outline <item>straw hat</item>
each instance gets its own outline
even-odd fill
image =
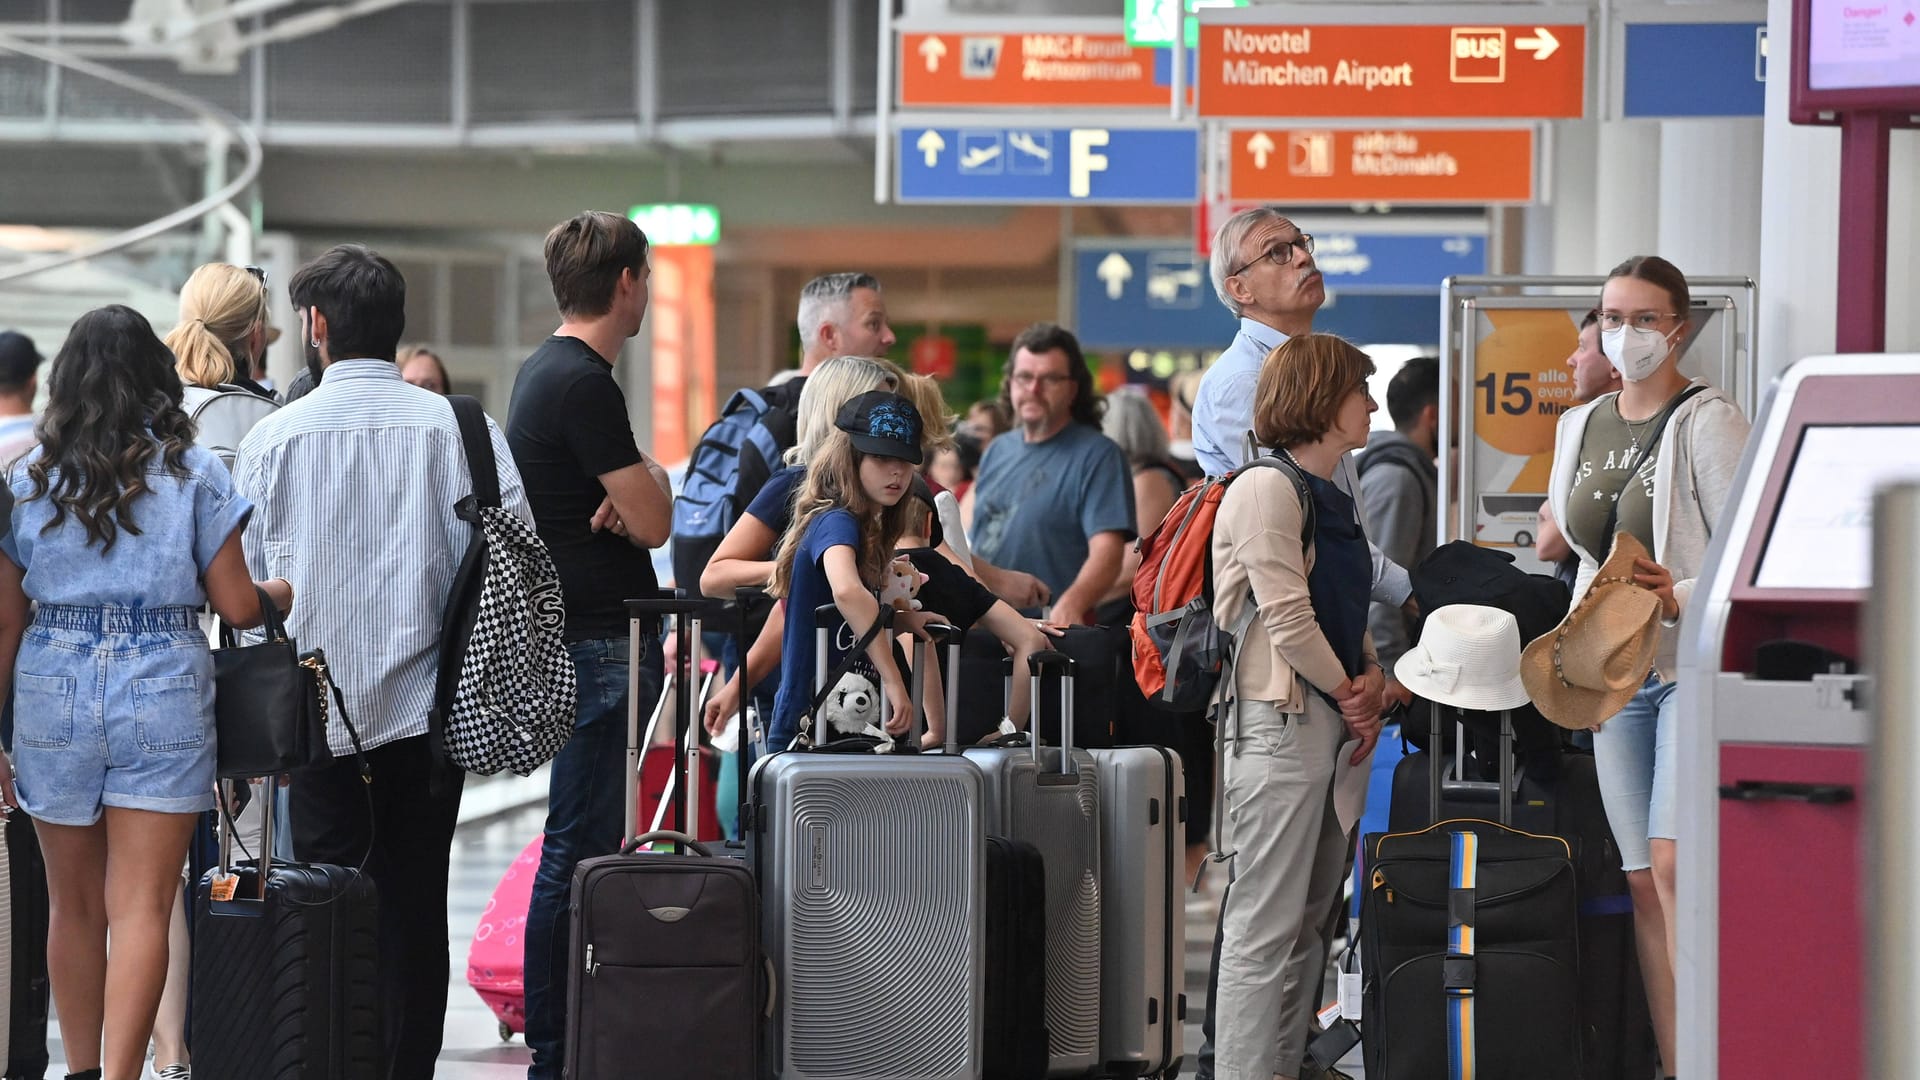
[[[1511,613],[1493,607],[1457,604],[1440,607],[1427,615],[1418,643],[1395,663],[1395,678],[1419,696],[1453,707],[1479,711],[1501,711],[1525,705],[1529,697],[1520,677],[1521,642],[1517,620]]]
[[[1624,530],[1616,535],[1613,548],[1580,601],[1555,629],[1527,645],[1520,671],[1531,699],[1544,716],[1562,727],[1578,730],[1599,724],[1615,715],[1639,691],[1654,663],[1660,639],[1661,604],[1657,594],[1634,583],[1635,558],[1651,558],[1644,545]]]

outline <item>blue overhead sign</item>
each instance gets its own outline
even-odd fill
[[[1387,235],[1325,232],[1316,235],[1315,261],[1329,290],[1358,289],[1381,291],[1438,290],[1443,279],[1452,275],[1477,275],[1486,273],[1486,237],[1466,234],[1444,235]]]
[[[1206,261],[1184,244],[1121,243],[1084,247],[1076,253],[1075,332],[1085,347],[1097,349],[1172,348],[1224,348],[1232,339],[1237,322],[1214,295]],[[1314,325],[1364,343],[1431,344],[1437,340],[1438,292],[1442,280],[1449,275],[1482,274],[1486,269],[1485,237],[1477,235],[1384,235],[1328,232],[1316,235],[1315,264],[1321,268],[1330,297]]]
[[[1198,198],[1198,135],[1195,130],[1101,127],[1048,128],[987,126],[953,127],[908,127],[898,131],[898,201],[904,203],[1145,204],[1193,204]]]
[[[1767,60],[1767,28],[1763,22],[1636,23],[1625,26],[1624,75],[1622,86],[1622,115],[1627,118],[1764,116]]]

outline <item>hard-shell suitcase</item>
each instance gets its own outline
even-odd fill
[[[1362,912],[1363,1032],[1369,1080],[1515,1080],[1581,1076],[1579,1001],[1578,894],[1572,846],[1560,837],[1513,829],[1514,777],[1511,718],[1502,714],[1499,778],[1491,783],[1441,778],[1441,757],[1427,754],[1429,812],[1437,815],[1444,794],[1465,798],[1488,788],[1500,822],[1474,818],[1443,819],[1418,830],[1369,835],[1364,839],[1367,886]]]
[[[1101,783],[1093,754],[1074,745],[1075,661],[1061,652],[1033,653],[1028,662],[1036,709],[1041,698],[1042,671],[1058,671],[1063,744],[1060,748],[1011,746],[975,747],[963,754],[978,765],[985,780],[985,826],[990,833],[1030,842],[1040,849],[1046,866],[1046,1018],[1050,1044],[1049,1076],[1073,1076],[1090,1072],[1100,1063],[1103,938]]]
[[[1046,1019],[1046,867],[1040,851],[1033,843],[990,834],[987,839],[986,883],[986,955],[982,1068],[986,1080],[1040,1080],[1048,1074],[1050,1046]],[[960,755],[955,722],[959,708],[958,680],[946,680],[947,718],[945,753]],[[947,638],[948,672],[961,671],[965,634],[958,630],[943,636]]]
[[[1163,746],[1142,746],[1092,750],[1100,782],[1102,906],[1102,987],[1100,1017],[1100,1072],[1105,1076],[1172,1075],[1182,1059],[1185,1006],[1185,910],[1181,895],[1187,802],[1181,758]]]
[[[381,1074],[385,1068],[378,971],[378,900],[373,882],[358,869],[325,864],[275,863],[271,855],[274,824],[271,799],[263,809],[263,840],[257,860],[231,867],[235,880],[224,880],[229,866],[232,822],[222,829],[220,865],[200,879],[195,895],[190,1028],[194,1075],[202,1080],[356,1080]]]
[[[8,902],[8,917],[0,935],[9,945],[10,957],[3,972],[8,1006],[0,1012],[7,1025],[5,1051],[0,1053],[5,1078],[41,1078],[49,1066],[50,1056],[47,1043],[50,989],[46,959],[49,910],[46,873],[32,820],[26,813],[17,811],[6,817],[4,826],[8,879],[0,894]]]
[[[758,899],[751,874],[739,860],[710,857],[709,849],[677,831],[648,832],[636,838],[638,772],[642,743],[638,694],[630,694],[626,817],[621,854],[581,860],[573,874],[564,1075],[571,1080],[605,1080],[636,1075],[636,1055],[642,1055],[647,1073],[682,1080],[734,1080],[759,1074],[758,1025],[763,978]],[[674,617],[685,672],[696,671],[702,599],[668,594],[656,599],[628,601],[634,650],[637,654],[644,623],[664,614]],[[674,679],[675,745],[688,746],[700,696],[693,678],[682,672]],[[685,814],[689,784],[684,778],[666,796],[676,813]],[[655,840],[674,842],[692,854],[670,855],[643,850]],[[629,670],[638,676],[637,655]]]
[[[756,763],[750,776],[746,834],[762,900],[762,939],[775,973],[774,1009],[767,1046],[769,1074],[784,1078],[888,1078],[892,1080],[969,1080],[980,1077],[985,955],[985,836],[980,769],[964,757],[938,754],[834,753],[824,718],[815,716],[815,749],[776,752]],[[841,622],[835,607],[819,608],[815,686],[827,684],[827,633]]]

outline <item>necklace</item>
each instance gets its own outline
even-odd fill
[[[1640,421],[1630,421],[1626,419],[1619,409],[1617,397],[1614,404],[1616,416],[1625,428],[1629,436],[1630,444],[1628,448],[1628,455],[1637,455],[1641,444],[1641,436],[1660,416],[1659,412]]]

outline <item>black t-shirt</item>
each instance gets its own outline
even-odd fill
[[[512,394],[506,433],[540,536],[549,549],[560,576],[566,610],[565,638],[570,641],[626,637],[629,632],[624,600],[654,596],[657,584],[649,552],[608,531],[592,532],[589,522],[607,495],[597,477],[642,461],[632,431],[622,390],[612,376],[612,365],[575,337],[549,337],[521,366]]]

